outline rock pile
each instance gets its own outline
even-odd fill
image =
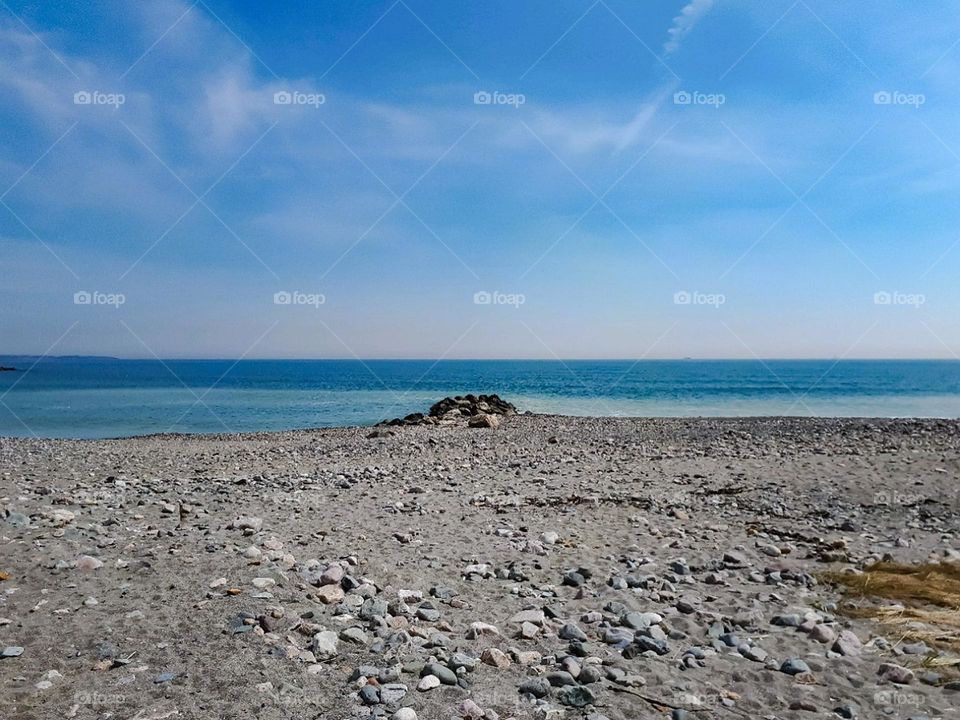
[[[450,417],[465,416],[472,416],[480,414],[507,415],[514,414],[518,411],[515,406],[496,395],[481,395],[477,396],[470,394],[465,396],[447,397],[431,406],[429,416],[446,419]]]
[[[496,428],[499,424],[499,416],[513,415],[517,413],[517,407],[496,395],[478,395],[468,394],[464,396],[447,397],[431,405],[428,416],[421,413],[413,413],[401,418],[383,421],[378,426],[445,425],[456,424],[467,418],[468,427],[485,428]]]

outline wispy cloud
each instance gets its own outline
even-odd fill
[[[553,109],[538,112],[533,125],[539,133],[565,151],[578,155],[600,153],[611,153],[615,155],[639,143],[652,134],[648,129],[668,98],[667,92],[662,92],[648,100],[635,109],[627,109],[629,116],[624,116],[624,109],[600,108],[594,107]]]
[[[672,26],[668,31],[669,40],[664,44],[664,54],[672,54],[679,50],[683,40],[704,15],[710,11],[715,3],[715,0],[690,0],[673,20]]]
[[[922,310],[948,344],[960,347],[949,313],[960,301],[951,279],[960,265],[955,229],[960,217],[950,200],[960,186],[953,119],[960,108],[949,71],[960,59],[949,22],[933,34],[888,0],[865,14],[841,6],[823,17],[872,63],[903,70],[902,84],[877,85],[855,60],[837,64],[838,39],[826,31],[807,32],[808,14],[777,27],[777,42],[761,42],[718,89],[716,60],[727,66],[783,11],[754,4],[675,0],[666,16],[643,3],[643,17],[663,34],[663,53],[702,49],[685,66],[682,84],[665,76],[618,23],[610,26],[608,65],[578,69],[563,61],[561,47],[538,66],[543,82],[500,89],[530,93],[522,108],[474,104],[478,85],[411,16],[395,10],[330,73],[320,75],[378,16],[347,13],[330,34],[332,45],[297,42],[283,12],[262,24],[239,3],[229,20],[242,41],[194,0],[158,0],[135,7],[109,1],[91,15],[84,0],[61,0],[90,21],[77,27],[49,12],[23,13],[30,30],[0,8],[0,180],[0,268],[0,335],[14,351],[43,352],[76,317],[86,324],[63,340],[62,352],[129,354],[143,351],[111,314],[94,316],[73,305],[69,293],[84,288],[126,293],[125,321],[165,356],[239,356],[261,330],[282,319],[270,339],[269,356],[343,356],[343,345],[316,327],[318,314],[272,304],[278,289],[325,293],[324,320],[359,356],[439,357],[479,314],[482,323],[455,348],[458,356],[542,356],[542,347],[512,313],[483,312],[470,298],[480,288],[524,293],[524,318],[562,356],[634,357],[661,333],[676,285],[643,245],[677,270],[690,290],[729,292],[731,323],[758,354],[837,355],[870,323],[872,293],[884,287],[938,298]],[[668,356],[735,355],[744,349],[692,324],[657,347]],[[944,354],[921,325],[915,338],[907,328],[873,354]],[[433,23],[453,48],[472,47],[455,4],[437,4]],[[527,67],[527,54],[507,43],[477,48],[470,65]],[[923,109],[877,106],[873,94],[883,89],[926,94]],[[124,93],[123,107],[77,105],[73,94],[82,90]],[[722,108],[676,102],[676,91],[726,92]],[[795,199],[769,170],[800,194],[827,173],[808,202],[829,228],[802,207],[784,215]],[[276,92],[324,94],[321,106],[276,104]],[[881,288],[843,247],[846,242],[884,275]],[[423,73],[395,71],[396,53],[422,60]],[[237,236],[284,280],[280,285],[237,240]],[[883,122],[852,152],[842,155],[879,118]],[[717,277],[750,248],[749,253],[721,285]],[[261,53],[281,77],[269,72],[243,43]],[[708,12],[711,32],[689,35]],[[650,63],[650,73],[636,73],[634,53]],[[453,252],[485,280],[475,285]],[[222,221],[199,205],[185,186],[199,194]],[[605,207],[594,201],[617,180]],[[771,65],[791,71],[772,75],[757,70]],[[50,249],[82,278],[77,284]],[[428,40],[403,32],[407,21]],[[536,22],[520,8],[517,23]],[[122,282],[118,278],[152,247]],[[517,276],[543,255],[533,273]]]

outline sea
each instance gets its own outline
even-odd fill
[[[361,426],[427,409],[432,403],[447,395],[497,393],[526,412],[583,416],[715,416],[960,417],[960,361],[884,360],[525,360],[142,360],[103,358],[41,358],[0,356],[0,366],[14,366],[15,372],[0,372],[0,436],[91,439],[166,433],[232,433],[340,426]]]

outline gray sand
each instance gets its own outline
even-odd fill
[[[813,576],[826,569],[859,568],[885,556],[908,563],[957,556],[960,423],[953,421],[766,419],[607,419],[513,415],[494,430],[459,427],[403,427],[373,439],[364,428],[233,436],[169,436],[92,442],[0,439],[0,572],[0,653],[0,718],[391,718],[457,718],[652,718],[701,718],[954,717],[960,700],[950,668],[932,667],[922,648],[905,646],[883,626],[837,613],[842,596]],[[421,674],[438,677],[439,687],[417,690]]]

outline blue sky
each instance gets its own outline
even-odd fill
[[[960,222],[960,96],[960,6],[952,2],[848,4],[815,0],[498,1],[477,3],[411,0],[254,3],[222,0],[95,3],[0,2],[0,352],[175,357],[591,357],[956,357],[960,352]]]

